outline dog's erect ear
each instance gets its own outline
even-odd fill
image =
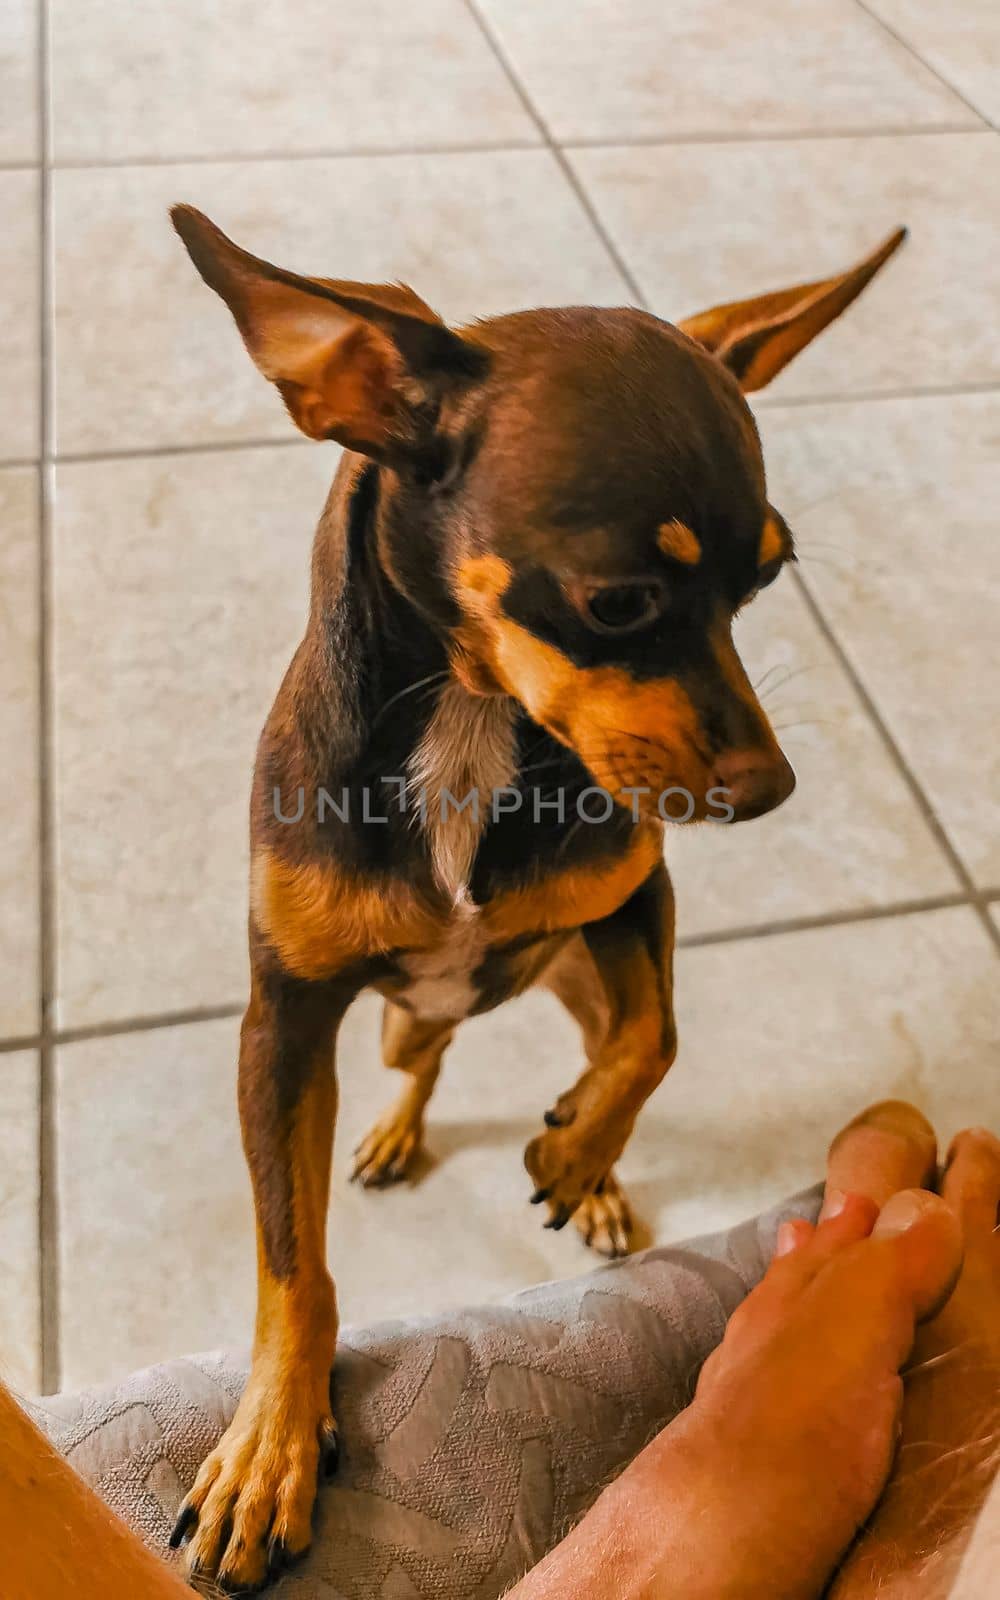
[[[907,230],[899,227],[878,249],[849,271],[840,276],[767,294],[753,299],[722,305],[678,323],[680,330],[713,352],[737,379],[745,393],[761,389],[855,299],[906,238]]]
[[[263,375],[277,386],[296,425],[313,439],[332,439],[384,461],[416,461],[427,451],[440,398],[448,387],[464,383],[485,370],[485,354],[448,328],[415,293],[404,285],[369,285],[303,277],[274,266],[240,249],[202,213],[185,204],[172,208],[171,219],[203,280],[229,305],[251,357]]]

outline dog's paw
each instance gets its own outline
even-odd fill
[[[591,1140],[580,1139],[573,1124],[568,1127],[550,1127],[527,1146],[524,1158],[525,1165],[536,1186],[532,1204],[548,1203],[550,1215],[544,1226],[557,1230],[563,1228],[584,1201],[594,1196],[603,1183],[620,1149],[608,1149],[600,1135]]]
[[[396,1108],[392,1108],[375,1125],[354,1152],[350,1180],[359,1182],[366,1187],[382,1187],[402,1180],[411,1172],[422,1147],[422,1122],[402,1113]]]
[[[585,1196],[573,1216],[573,1221],[586,1245],[602,1256],[616,1258],[628,1255],[633,1247],[635,1222],[629,1203],[614,1174],[610,1172],[597,1192]]]
[[[248,1388],[226,1435],[198,1473],[195,1484],[182,1505],[170,1541],[172,1549],[187,1545],[186,1563],[190,1582],[236,1594],[255,1593],[306,1552],[311,1542],[311,1524],[319,1471],[330,1477],[337,1466],[337,1429],[329,1410],[306,1399],[292,1386],[269,1394],[262,1389]]]

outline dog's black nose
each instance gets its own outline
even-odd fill
[[[716,764],[715,785],[725,793],[722,797],[732,809],[733,815],[728,820],[735,822],[754,819],[776,808],[792,794],[796,781],[794,771],[783,754],[744,749],[732,752],[720,758]]]

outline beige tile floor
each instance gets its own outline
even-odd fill
[[[680,902],[682,1056],[642,1121],[622,1168],[651,1234],[663,1238],[729,1220],[813,1177],[837,1121],[879,1094],[913,1095],[950,1131],[968,1119],[1000,1121],[1000,351],[1000,139],[1000,13],[985,1],[864,0],[435,0],[369,4],[363,29],[326,1],[248,8],[12,0],[0,9],[0,272],[3,301],[0,426],[0,732],[7,763],[0,834],[0,1271],[0,1360],[24,1389],[95,1381],[171,1353],[247,1338],[252,1290],[249,1205],[234,1108],[235,1030],[245,983],[243,816],[254,736],[304,613],[308,539],[336,451],[298,443],[165,225],[170,200],[194,200],[256,249],[309,272],[409,280],[454,319],[535,303],[639,301],[666,316],[842,267],[901,220],[913,227],[909,246],[852,312],[759,398],[773,497],[798,533],[802,566],[745,616],[743,645],[800,774],[793,804],[748,830],[677,834],[669,846]],[[584,1267],[582,1245],[540,1231],[519,1160],[543,1106],[576,1070],[573,1032],[546,996],[536,995],[462,1030],[438,1095],[425,1174],[417,1186],[372,1198],[349,1189],[338,1158],[329,1246],[350,1321],[427,1308]],[[376,1056],[376,1006],[363,998],[344,1029],[341,1153],[391,1092]]]

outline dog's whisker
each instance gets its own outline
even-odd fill
[[[786,732],[792,729],[806,727],[835,727],[839,725],[834,719],[804,718],[774,726],[772,730],[776,733]]]
[[[769,684],[765,691],[758,690],[758,696],[763,701],[769,696],[779,692],[795,679],[805,674],[818,670],[818,663],[807,663],[788,670],[784,676]]]
[[[821,506],[832,500],[843,498],[843,487],[839,485],[834,488],[801,505],[794,507],[787,515],[788,522],[795,524],[802,518]],[[795,534],[794,539],[796,552],[803,541],[799,535]]]
[[[774,663],[762,673],[761,677],[752,684],[755,693],[760,695],[767,680],[775,673],[781,670],[784,663],[780,662]]]
[[[630,730],[611,729],[608,731],[618,737],[634,741],[649,747],[662,757],[669,760],[672,752],[660,741]]]
[[[863,571],[863,564],[857,562],[852,558],[845,556],[836,557],[829,553],[819,554],[813,551],[807,551],[799,564],[807,566],[821,565],[838,572]]]
[[[447,679],[450,673],[446,668],[432,673],[399,691],[388,700],[379,710],[374,719],[372,726],[376,726],[391,708],[404,698],[420,690]]]

